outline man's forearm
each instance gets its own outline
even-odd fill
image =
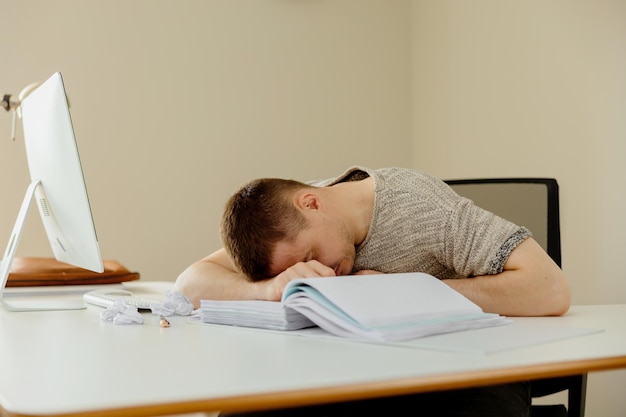
[[[220,264],[209,261],[205,259],[195,262],[180,274],[175,283],[175,289],[187,296],[192,302],[196,308],[199,307],[201,299],[225,300],[244,299],[253,299],[258,298],[255,293],[256,285],[245,276]]]
[[[560,284],[552,285],[548,284],[540,288],[535,286],[535,292],[524,283],[520,283],[520,279],[513,276],[514,272],[506,272],[500,274],[475,277],[471,278],[444,280],[447,284],[477,304],[486,312],[492,312],[507,316],[537,316],[560,315],[565,313],[569,307],[569,293],[562,290]],[[551,278],[543,278],[548,282]]]
[[[536,316],[559,315],[564,314],[569,308],[571,301],[571,295],[568,281],[562,271],[547,255],[533,239],[529,239],[520,244],[511,254],[503,272],[493,275],[478,276],[471,278],[447,280],[445,282],[477,304],[485,311],[511,316]]]

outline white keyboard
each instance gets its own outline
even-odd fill
[[[135,295],[130,291],[122,289],[101,289],[87,292],[83,296],[85,302],[91,304],[106,308],[119,300],[125,301],[128,305],[136,307],[140,310],[150,310],[150,305],[153,303],[163,302],[160,300],[147,298]]]

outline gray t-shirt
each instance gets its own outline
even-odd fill
[[[518,244],[530,235],[529,231],[477,206],[470,200],[459,196],[445,182],[418,171],[401,168],[385,168],[376,170],[360,167],[353,167],[337,178],[310,183],[317,186],[328,186],[342,182],[360,180],[371,176],[375,184],[375,200],[372,220],[368,234],[362,244],[357,247],[354,271],[370,269],[385,273],[412,272],[425,272],[442,279],[457,278],[500,273],[511,252]]]

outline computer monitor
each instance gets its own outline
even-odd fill
[[[32,201],[36,202],[52,250],[57,260],[96,272],[103,272],[103,265],[79,155],[64,86],[61,74],[57,72],[33,91],[21,101],[20,106],[27,157],[31,180],[0,265],[0,302],[6,310],[17,311],[48,310],[84,308],[82,298],[78,300],[55,302],[43,304],[43,300],[18,304],[3,294],[28,211]]]

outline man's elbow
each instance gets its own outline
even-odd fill
[[[196,282],[194,270],[195,266],[191,265],[179,275],[174,284],[174,289],[178,291],[190,299],[195,308],[198,308],[200,304],[200,300],[196,286]]]
[[[569,283],[565,277],[562,274],[550,288],[547,292],[547,300],[546,298],[547,311],[546,315],[558,316],[563,315],[568,311],[571,305],[571,291]]]

